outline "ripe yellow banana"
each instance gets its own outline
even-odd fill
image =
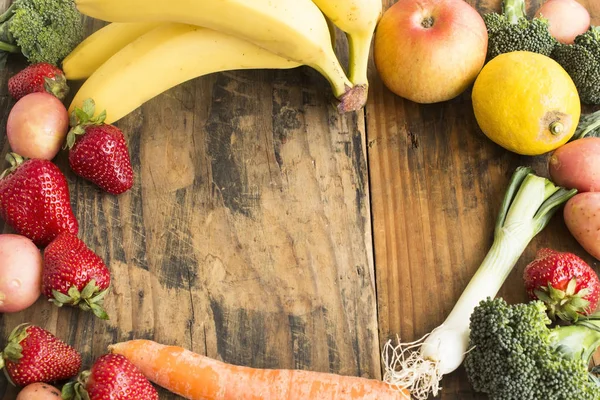
[[[96,110],[107,112],[106,123],[111,123],[118,120],[157,95],[181,83],[200,76],[219,71],[242,69],[288,69],[301,65],[276,55],[251,43],[227,34],[198,26],[174,23],[164,23],[126,46],[97,69],[81,87],[75,96],[69,108],[70,114],[76,106],[81,108],[84,100],[91,98],[96,102]]]
[[[117,22],[170,21],[202,26],[242,38],[284,58],[313,67],[328,79],[335,95],[342,101],[338,108],[343,112],[360,109],[365,104],[367,92],[365,87],[353,85],[347,77],[337,58],[330,42],[330,35],[326,20],[317,6],[310,0],[117,0],[75,0],[77,7],[83,14],[103,20]]]
[[[112,23],[98,30],[84,40],[63,60],[62,67],[66,77],[69,80],[78,80],[88,78],[92,73],[112,56],[124,47],[139,37],[160,25],[158,22],[145,22],[141,23]]]
[[[365,85],[368,83],[367,76],[367,71],[370,49],[373,36],[376,26],[382,13],[382,0],[312,0],[323,12],[329,19],[334,24],[347,34],[349,46],[349,77],[352,83],[356,85]]]

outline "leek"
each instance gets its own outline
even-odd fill
[[[409,389],[414,399],[427,399],[430,394],[437,395],[439,391],[442,377],[459,367],[468,351],[470,315],[479,303],[489,297],[495,297],[501,287],[529,243],[538,233],[544,229],[559,207],[576,194],[576,190],[567,190],[557,186],[549,180],[535,175],[530,167],[519,167],[512,176],[496,221],[493,244],[486,256],[445,321],[422,339],[415,342],[394,344],[390,341],[384,346],[383,359],[385,366],[384,380],[391,385]]]

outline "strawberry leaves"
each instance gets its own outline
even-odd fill
[[[83,371],[78,377],[76,381],[70,382],[64,385],[62,389],[61,394],[62,399],[85,400],[90,400],[89,394],[85,388],[87,380],[88,380],[91,373],[90,371]]]
[[[563,320],[576,322],[582,314],[586,314],[589,310],[590,302],[584,298],[590,294],[590,290],[586,287],[576,292],[577,282],[576,278],[572,278],[569,282],[565,290],[556,289],[550,283],[548,286],[537,289],[534,292],[538,299],[546,303],[550,318],[554,321],[557,317]]]
[[[66,295],[57,290],[53,289],[52,292],[53,297],[48,300],[60,308],[64,305],[73,306],[77,306],[84,311],[92,311],[94,315],[101,319],[108,320],[109,316],[103,308],[104,299],[109,289],[101,290],[96,284],[96,280],[92,278],[86,285],[80,293],[76,286],[71,286],[68,291],[68,294]]]
[[[95,111],[95,103],[93,99],[87,98],[83,103],[81,108],[75,108],[70,117],[70,125],[72,128],[67,135],[65,148],[72,149],[75,144],[78,135],[84,135],[87,127],[103,124],[106,118],[106,110],[104,110],[94,117]]]
[[[18,326],[11,332],[7,341],[8,342],[5,348],[1,354],[0,352],[0,368],[4,368],[5,360],[17,363],[23,356],[22,353],[23,349],[20,343],[28,336],[27,329],[31,325],[26,323]]]
[[[67,80],[63,74],[59,74],[51,78],[46,76],[44,79],[44,88],[48,93],[52,94],[57,97],[61,101],[65,99],[70,90],[67,84]]]

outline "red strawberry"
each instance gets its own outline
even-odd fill
[[[597,308],[600,292],[600,282],[596,273],[587,263],[577,256],[571,253],[564,253],[545,248],[540,250],[536,255],[536,259],[526,266],[524,273],[525,286],[530,299],[539,299],[546,303],[551,318],[557,317],[567,321],[576,321],[580,315],[588,315],[594,312]]]
[[[114,126],[103,123],[106,115],[104,111],[94,118],[95,108],[93,100],[89,99],[84,102],[82,109],[76,108],[72,114],[71,119],[72,128],[67,137],[67,146],[70,150],[69,157],[70,166],[77,175],[94,183],[107,192],[113,194],[120,194],[130,189],[133,184],[133,173],[126,141],[121,130]]]
[[[49,332],[39,327],[27,324],[23,324],[16,327],[9,336],[7,345],[0,359],[0,367],[5,367],[7,374],[14,384],[18,386],[25,386],[32,383],[41,382],[49,383],[68,379],[76,375],[81,367],[81,355],[73,348],[65,343]]]
[[[110,273],[102,259],[96,254],[81,240],[72,234],[66,233],[58,235],[47,247],[44,252],[44,261],[42,291],[54,304],[60,307],[64,305],[77,306],[85,311],[92,311],[98,318],[109,319],[102,306],[104,298],[110,285]]]
[[[9,79],[8,84],[8,89],[11,96],[17,100],[28,94],[36,92],[47,92],[54,95],[61,100],[64,100],[69,91],[66,78],[62,70],[51,64],[47,63],[38,63],[27,67]]]
[[[158,400],[158,394],[156,390],[143,374],[128,359],[121,355],[108,354],[101,357],[95,362],[90,371],[86,371],[80,374],[78,381],[67,384],[63,387],[62,398],[66,400],[81,398],[92,400]]]
[[[7,160],[13,165],[0,176],[0,216],[18,233],[27,237],[39,246],[45,246],[53,240],[59,233],[66,232],[78,234],[78,223],[71,208],[69,191],[66,179],[58,167],[48,160],[32,159],[25,160],[20,156],[14,153],[8,153]]]

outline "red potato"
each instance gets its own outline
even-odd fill
[[[56,388],[48,384],[44,383],[34,383],[27,386],[19,392],[16,400],[61,400],[61,392]]]
[[[579,194],[570,199],[565,206],[564,211],[564,219],[568,229],[581,246],[591,255],[600,261],[600,192],[589,192]]]
[[[37,300],[41,293],[42,271],[43,260],[40,251],[31,240],[21,235],[9,234],[0,234],[0,313],[8,313],[20,311],[30,306]]]
[[[600,191],[600,138],[596,137],[587,137],[566,144],[555,151],[549,160],[549,172],[552,179],[558,185],[569,188],[574,188],[581,192],[595,192]]]
[[[588,30],[590,26],[590,16],[585,7],[575,0],[550,0],[543,4],[536,14],[536,18],[541,16],[549,20],[549,32],[560,42],[566,44],[572,44],[576,36],[581,34]]]
[[[63,144],[69,128],[69,118],[67,110],[60,100],[51,94],[38,92],[29,94],[21,98],[10,111],[7,122],[7,137],[12,151],[24,157],[50,160],[54,158]]]

